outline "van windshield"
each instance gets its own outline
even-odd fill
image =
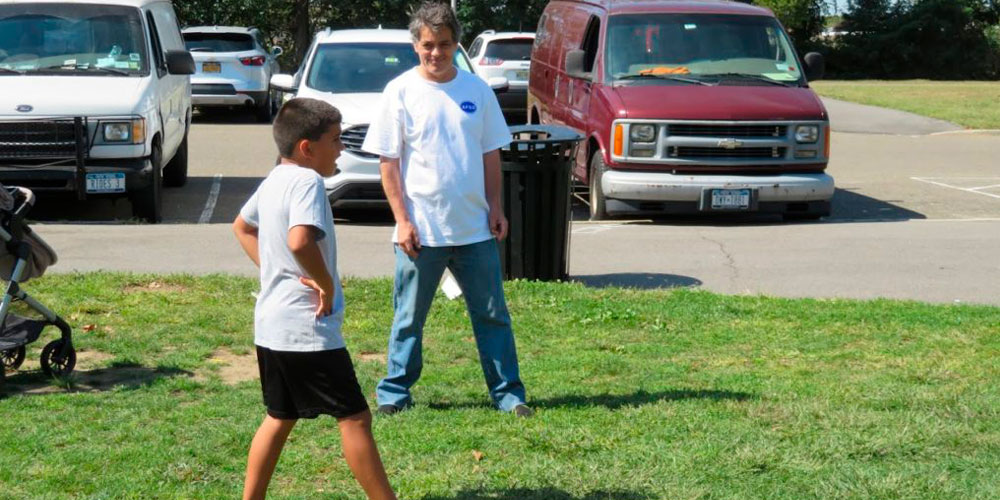
[[[147,55],[140,11],[133,7],[74,3],[70,4],[40,3],[1,3],[0,8],[0,70],[0,76],[20,74],[64,74],[69,73],[130,76],[148,74]]]
[[[729,85],[800,85],[804,83],[799,65],[788,37],[774,18],[762,16],[697,14],[625,14],[610,17],[608,25],[605,60],[606,73],[612,80],[642,80]]]
[[[321,91],[333,93],[380,93],[390,81],[404,72],[418,65],[419,61],[412,44],[404,43],[331,43],[318,46],[312,62],[307,80],[308,87]],[[454,63],[457,68],[472,73],[471,67],[461,50],[455,50]]]

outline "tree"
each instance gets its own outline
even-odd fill
[[[771,9],[788,31],[796,45],[803,46],[821,32],[823,28],[823,0],[755,0],[755,4]]]

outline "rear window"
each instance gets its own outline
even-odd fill
[[[187,50],[194,52],[239,52],[253,50],[254,46],[252,37],[248,34],[234,33],[185,33],[183,35]]]
[[[484,56],[487,57],[505,60],[524,61],[530,60],[533,40],[529,38],[519,38],[521,39],[497,40],[489,43],[486,48]]]

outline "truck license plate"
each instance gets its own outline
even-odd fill
[[[751,203],[751,189],[712,189],[710,192],[710,208],[713,210],[749,210]]]
[[[125,186],[125,173],[88,173],[86,176],[86,191],[89,193],[121,193],[126,191]]]

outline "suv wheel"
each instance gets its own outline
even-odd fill
[[[179,187],[185,185],[187,180],[188,166],[188,133],[186,131],[183,139],[174,157],[163,169],[163,182],[165,186],[174,187]]]
[[[149,184],[145,187],[135,191],[131,194],[132,210],[133,216],[144,220],[150,223],[159,223],[162,219],[162,177],[160,165],[162,161],[162,154],[161,147],[158,143],[154,143],[150,160],[152,168],[152,177]]]
[[[601,151],[596,151],[591,160],[591,166],[589,174],[589,184],[590,220],[596,221],[608,219],[608,215],[606,209],[606,200],[601,187],[601,178],[606,168]]]
[[[270,123],[273,118],[275,110],[275,99],[274,92],[269,89],[265,99],[256,107],[256,115],[259,122],[266,123]]]

